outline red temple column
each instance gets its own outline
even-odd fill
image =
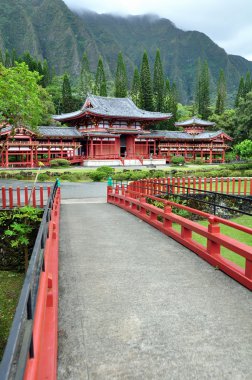
[[[9,165],[9,157],[8,146],[6,149],[6,154],[5,165],[8,169]]]
[[[93,158],[94,154],[94,150],[93,147],[94,149],[93,144],[93,137],[91,137],[90,144],[90,157]]]
[[[33,150],[31,146],[30,162],[30,167],[34,167],[33,154]]]
[[[212,149],[210,149],[209,163],[212,163]]]
[[[222,154],[222,163],[226,162],[225,161],[225,149],[223,149]]]
[[[114,154],[119,156],[117,157],[120,157],[120,139],[118,136],[116,139],[115,137],[114,148]]]

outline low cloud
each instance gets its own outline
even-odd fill
[[[202,3],[197,0],[158,0],[154,1],[142,0],[127,1],[129,0],[107,0],[109,1],[93,0],[91,3],[84,0],[63,0],[71,9],[79,10],[82,9],[88,9],[100,13],[111,13],[123,15],[130,15],[153,13],[170,20],[178,27],[184,30],[196,30],[206,34],[223,48],[230,54],[237,54],[251,59],[252,51],[252,28],[251,24],[252,4],[252,0],[205,0]]]

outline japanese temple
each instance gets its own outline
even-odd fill
[[[114,98],[89,95],[81,109],[75,112],[51,116],[56,121],[63,124],[63,126],[39,126],[35,132],[26,127],[17,128],[13,131],[12,126],[7,126],[0,129],[0,135],[1,167],[35,167],[40,161],[50,166],[50,160],[57,158],[63,158],[68,160],[73,164],[82,164],[86,166],[115,165],[131,165],[162,164],[169,163],[174,155],[183,155],[186,161],[191,161],[199,158],[207,163],[220,162],[225,162],[225,152],[229,148],[228,144],[232,139],[222,131],[210,131],[216,124],[196,118],[174,124],[180,130],[176,131],[155,130],[155,124],[169,119],[172,115],[168,113],[151,112],[139,109],[129,98]]]

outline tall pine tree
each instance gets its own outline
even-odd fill
[[[122,97],[127,97],[127,77],[126,68],[121,51],[118,55],[117,66],[115,81],[115,97],[119,97],[124,98]]]
[[[139,72],[137,68],[137,66],[134,71],[133,79],[132,83],[131,92],[131,97],[133,101],[136,105],[137,107],[141,107],[140,97],[140,93],[141,85]]]
[[[244,95],[246,96],[247,93],[251,91],[252,87],[251,86],[251,77],[250,72],[247,72],[244,85]]]
[[[239,106],[240,100],[244,98],[245,96],[245,84],[243,76],[242,76],[240,80],[238,89],[235,101],[235,107],[237,108]]]
[[[102,58],[100,56],[99,59],[96,73],[95,84],[94,92],[96,95],[103,96],[107,97],[107,86],[105,74],[103,64]]]
[[[224,71],[221,68],[218,81],[217,92],[217,97],[215,111],[216,114],[220,115],[224,112],[225,108],[226,94],[226,84]]]
[[[140,80],[141,84],[140,93],[140,100],[141,108],[145,110],[153,111],[153,96],[152,85],[151,76],[147,52],[145,51],[143,55],[141,67]]]
[[[92,92],[92,74],[91,74],[89,62],[88,57],[86,53],[84,53],[82,59],[81,65],[80,82],[79,86],[80,92],[80,96],[83,100],[84,99],[87,97],[87,94]]]
[[[161,112],[163,108],[164,98],[164,77],[162,64],[161,59],[160,52],[159,48],[156,53],[155,61],[154,65],[153,86],[153,94],[154,106],[154,110],[158,112]]]
[[[62,92],[62,103],[61,101],[62,107],[62,112],[67,113],[73,111],[73,105],[74,101],[73,100],[71,86],[69,78],[69,76],[65,73],[63,77]]]
[[[198,111],[198,113],[203,119],[207,119],[209,115],[210,105],[210,75],[207,61],[205,61],[202,65],[200,61],[199,60],[197,77],[196,92],[196,107]]]
[[[170,83],[168,79],[167,78],[165,85],[165,93],[163,111],[167,113],[172,113],[172,117],[164,124],[162,124],[162,129],[165,129],[174,130],[175,128],[174,124],[177,120],[177,115],[178,103],[177,98],[178,98],[177,94],[177,90],[174,82],[170,87]]]

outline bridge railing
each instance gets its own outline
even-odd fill
[[[220,232],[220,226],[225,225],[250,235],[252,234],[252,229],[198,210],[150,195],[138,193],[134,194],[128,192],[124,187],[117,186],[114,188],[108,187],[107,199],[108,203],[114,204],[130,212],[158,229],[162,232],[176,240],[194,252],[215,267],[221,270],[252,291],[252,247],[236,240]],[[173,207],[195,214],[202,216],[208,220],[208,226],[206,227],[172,212]],[[223,247],[245,259],[245,268],[242,268],[221,255],[221,248]],[[164,203],[164,210],[146,202],[146,198]],[[194,240],[193,232],[206,239],[206,246]],[[175,227],[175,225],[180,227],[180,232]]]
[[[15,187],[15,188],[11,186],[7,187],[3,185],[0,190],[0,209],[11,209],[15,207],[21,207],[29,205],[36,207],[44,208],[50,195],[51,190],[51,186],[43,187],[43,186],[28,188],[27,186],[23,187]]]
[[[159,178],[145,179],[134,181],[129,182],[129,188],[135,191],[141,192],[147,195],[153,195],[157,194],[161,192],[171,192],[171,189],[173,194],[184,194],[189,187],[189,193],[197,194],[201,191],[211,191],[234,195],[252,196],[252,178],[231,178],[217,177],[213,178],[199,177],[170,177],[166,178]]]
[[[60,189],[57,181],[51,191],[46,205],[31,257],[16,311],[7,343],[0,367],[0,379],[3,380],[15,379],[19,380],[24,379],[56,379],[57,363],[57,327],[58,301],[58,257],[60,197]]]

